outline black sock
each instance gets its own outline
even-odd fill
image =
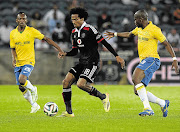
[[[102,100],[106,98],[106,95],[101,93],[102,92],[99,92],[96,88],[92,87],[92,91],[91,89],[90,94],[91,95],[98,97]]]
[[[71,101],[71,97],[72,91],[71,93],[71,88],[63,88],[63,93],[62,93],[64,100],[65,106],[66,104],[66,111],[70,114],[72,114]]]

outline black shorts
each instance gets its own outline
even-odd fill
[[[75,66],[71,68],[69,72],[73,74],[75,77],[77,81],[79,78],[83,78],[87,80],[87,82],[93,83],[91,82],[93,82],[95,78],[98,73],[99,69],[99,66],[95,64],[90,64],[86,65],[82,64],[79,64],[75,65]]]

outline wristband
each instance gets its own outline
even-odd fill
[[[177,58],[175,57],[171,58],[174,60],[177,60]]]
[[[114,32],[114,36],[117,37],[117,32]]]

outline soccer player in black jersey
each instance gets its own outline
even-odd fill
[[[78,49],[80,52],[80,57],[79,62],[76,66],[72,67],[68,73],[63,81],[63,93],[62,93],[66,107],[66,111],[62,113],[61,118],[62,116],[69,117],[74,117],[74,113],[72,112],[71,103],[71,86],[76,80],[77,82],[77,86],[81,89],[96,97],[98,97],[102,100],[104,107],[105,111],[108,112],[110,108],[109,95],[108,93],[104,94],[100,93],[96,88],[86,83],[92,83],[98,71],[99,56],[98,49],[98,44],[101,42],[115,57],[117,61],[117,63],[121,64],[121,68],[123,69],[125,64],[124,60],[120,57],[118,55],[111,46],[102,36],[94,27],[86,23],[85,20],[87,19],[88,15],[87,11],[83,8],[76,7],[78,8],[75,8],[71,9],[70,13],[72,22],[75,28],[72,31],[71,37],[72,41],[72,50],[68,52],[64,52],[59,54],[59,58],[63,58],[65,56],[74,56],[78,54]]]

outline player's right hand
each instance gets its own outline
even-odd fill
[[[13,60],[12,62],[12,66],[15,68],[16,64],[16,60]]]
[[[124,69],[125,67],[125,63],[124,59],[120,58],[122,57],[116,56],[117,63],[120,64],[121,64],[121,68]]]
[[[59,52],[58,57],[59,59],[63,59],[66,55],[68,53],[63,52]]]
[[[173,66],[175,68],[175,72],[178,76],[179,74],[179,70],[178,61],[176,60],[174,60],[172,64],[171,70],[172,68],[173,70]]]
[[[104,36],[106,36],[105,40],[107,37],[108,40],[113,37],[114,37],[114,33],[112,32],[106,31],[104,34]]]

